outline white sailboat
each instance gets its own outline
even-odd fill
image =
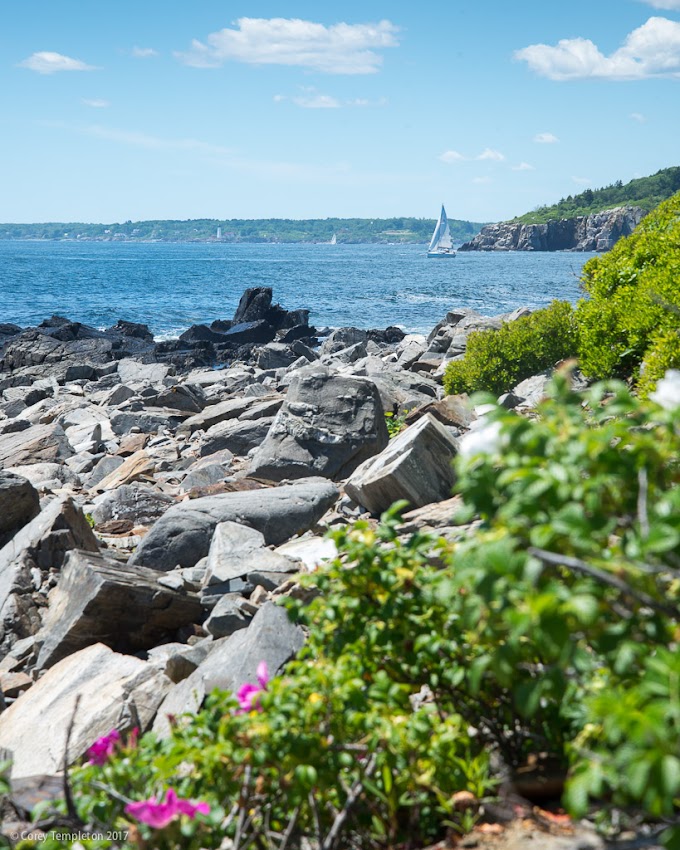
[[[453,248],[446,211],[442,203],[441,213],[433,234],[427,253],[428,258],[456,257],[456,252]]]
[[[329,244],[332,245],[336,245],[337,243],[337,237],[335,233],[332,236],[332,237]]]

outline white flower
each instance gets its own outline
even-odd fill
[[[665,377],[658,381],[656,390],[649,395],[650,399],[665,409],[670,411],[680,407],[680,370],[671,369],[666,372]]]
[[[501,422],[495,421],[478,428],[470,431],[460,439],[458,454],[464,458],[470,458],[479,454],[494,454],[499,451],[501,444]]]

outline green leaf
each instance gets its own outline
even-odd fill
[[[661,761],[661,774],[665,792],[670,797],[674,797],[680,788],[680,759],[672,755],[665,755]]]

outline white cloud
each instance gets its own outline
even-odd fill
[[[330,108],[335,109],[343,107],[360,107],[383,106],[388,102],[384,97],[378,101],[371,101],[367,99],[358,98],[347,100],[340,100],[333,96],[320,93],[313,87],[301,87],[303,94],[295,96],[289,96],[278,94],[273,97],[273,101],[278,102],[290,101],[298,107],[312,109],[326,109]]]
[[[386,20],[373,24],[353,24],[340,23],[329,26],[299,19],[274,18],[270,19],[242,17],[235,22],[235,28],[226,28],[208,35],[205,43],[194,39],[188,52],[175,53],[176,58],[190,66],[207,68],[220,66],[229,60],[258,65],[268,64],[306,67],[327,73],[342,74],[365,74],[377,72],[382,63],[382,57],[374,50],[398,46],[398,27]]]
[[[453,150],[448,150],[440,155],[438,159],[444,162],[449,164],[467,160],[464,156],[458,152]]]
[[[572,176],[572,181],[576,184],[584,186],[590,185],[592,181],[588,178],[584,177]]]
[[[505,160],[505,156],[500,152],[494,149],[486,148],[482,153],[475,157],[476,160],[485,161],[487,160],[492,161],[500,162]]]
[[[47,75],[62,71],[87,71],[96,70],[96,68],[76,59],[54,52],[36,52],[18,64],[18,67],[26,68],[41,74]]]
[[[304,96],[300,96],[292,98],[293,102],[298,106],[311,109],[328,108],[340,108],[340,102],[332,96],[320,94],[311,94]]]
[[[646,116],[638,112],[634,112],[629,115],[631,119],[640,123],[645,123],[647,120]]]
[[[533,166],[526,162],[522,162],[517,165],[512,167],[512,171],[530,171],[535,170],[534,166]]]
[[[477,177],[473,178],[471,182],[478,185],[484,185],[492,183],[492,178],[488,176]]]
[[[540,144],[551,144],[559,142],[559,139],[554,134],[547,132],[535,134],[533,141]]]
[[[642,2],[646,2],[649,5],[657,9],[667,10],[671,10],[680,11],[680,0],[642,0]]]
[[[137,58],[149,58],[159,56],[158,51],[152,48],[143,48],[136,46],[132,48],[132,55]]]
[[[541,76],[556,80],[566,80],[592,78],[614,80],[638,80],[653,77],[680,77],[680,23],[660,17],[652,17],[647,22],[631,32],[626,38],[622,46],[609,56],[603,55],[592,41],[584,38],[564,39],[559,41],[557,46],[542,44],[531,45],[515,52],[515,58],[526,61],[531,69]]]
[[[83,104],[93,108],[107,108],[111,105],[109,101],[102,99],[92,99],[82,98],[82,102]]]

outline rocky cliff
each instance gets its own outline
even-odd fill
[[[459,251],[505,251],[512,250],[535,251],[607,251],[623,236],[630,235],[645,214],[640,207],[624,206],[586,216],[550,221],[543,224],[526,224],[510,221],[485,226],[477,236],[460,247]]]

